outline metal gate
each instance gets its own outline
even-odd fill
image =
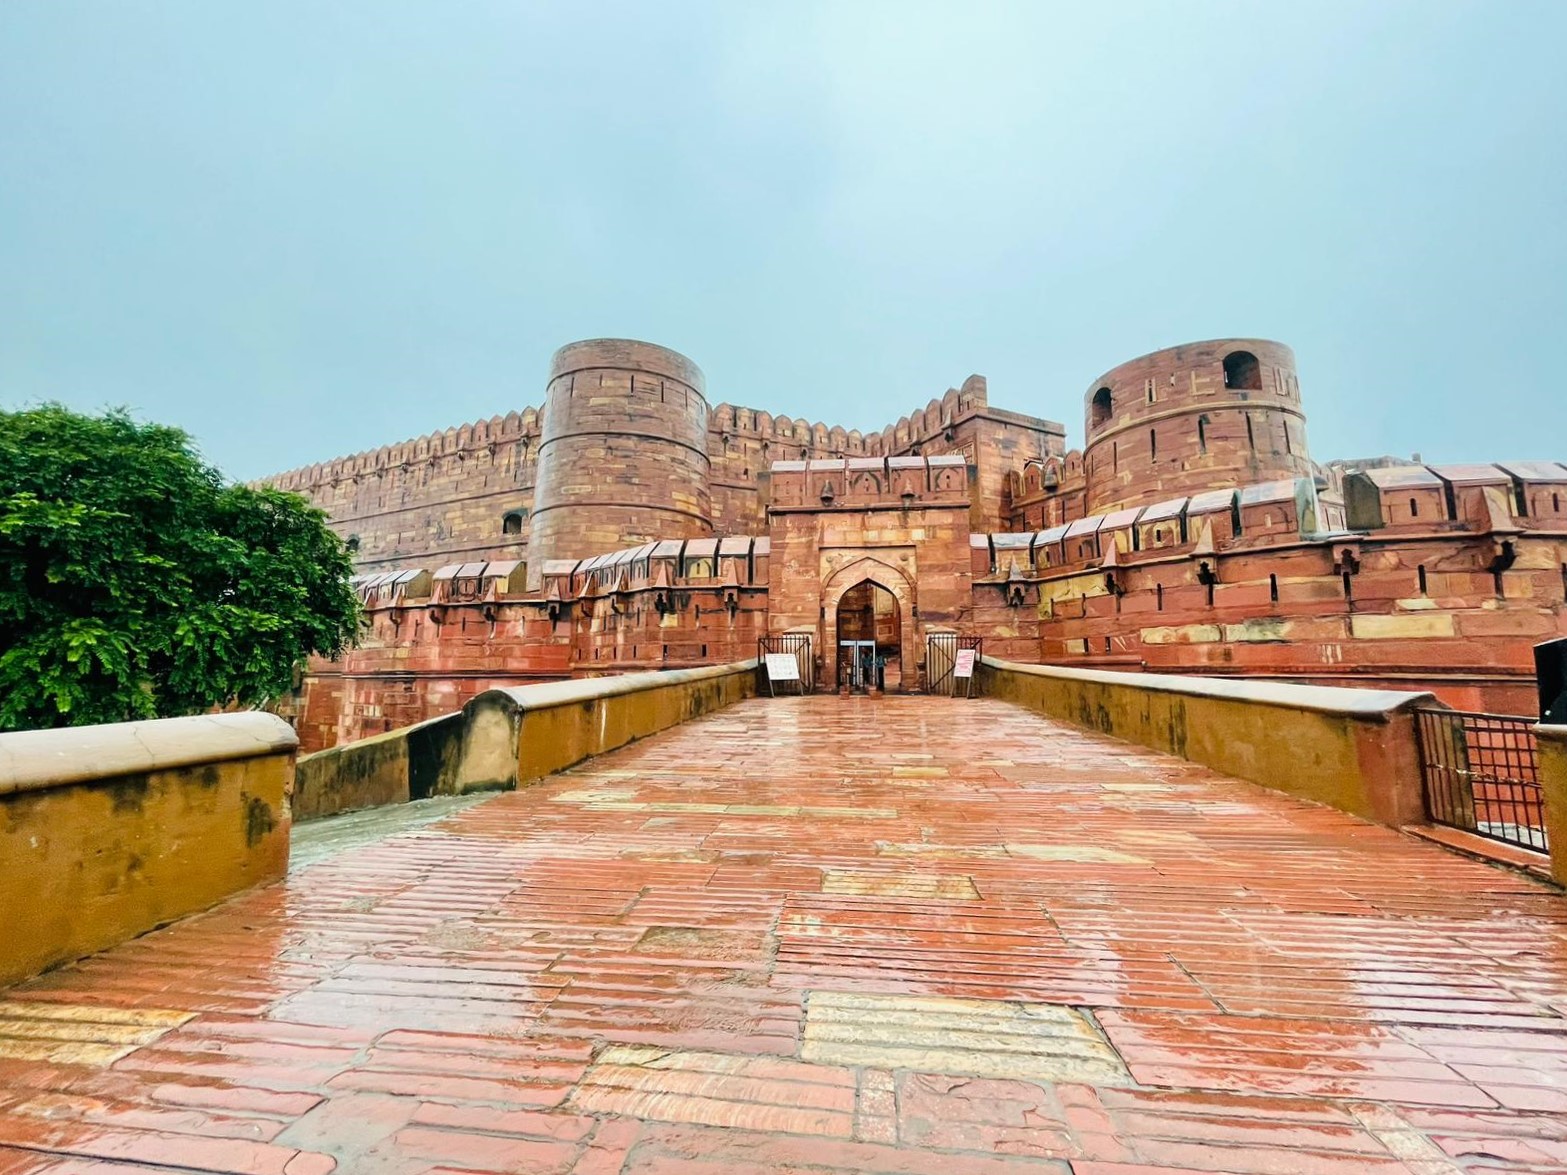
[[[1422,708],[1415,711],[1426,812],[1431,821],[1532,850],[1547,850],[1543,792],[1539,780],[1533,718]]]
[[[766,653],[788,653],[794,656],[798,666],[802,692],[811,693],[815,688],[815,669],[812,651],[812,636],[808,633],[788,633],[779,635],[765,636],[759,639],[758,658],[758,671],[761,676],[760,685],[765,692],[767,686]]]
[[[946,696],[954,696],[971,688],[971,679],[967,679],[961,686],[955,672],[958,650],[974,649],[976,662],[982,649],[982,638],[942,632],[929,634],[927,641],[926,676],[928,693]]]

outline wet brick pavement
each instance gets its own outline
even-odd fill
[[[1152,1172],[1341,1173],[1567,1172],[1567,898],[1530,880],[1369,824],[981,699],[752,700],[518,793],[504,795],[366,845],[343,837],[334,853],[270,887],[9,992],[0,1006],[0,1175],[110,1175],[169,1170],[257,1175],[418,1175],[519,1172],[571,1175],[717,1175],[728,1172],[1145,1175]]]

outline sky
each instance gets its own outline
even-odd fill
[[[978,371],[995,405],[1064,422],[1081,445],[1084,397],[1102,372],[1152,349],[1215,336],[1273,337],[1294,347],[1314,458],[1414,454],[1434,461],[1567,458],[1567,400],[1559,386],[1567,340],[1567,10],[1564,0],[1231,2],[752,0],[556,3],[376,0],[5,0],[0,5],[0,407],[55,400],[86,409],[125,404],[141,417],[182,426],[229,476],[251,479],[539,403],[552,350],[574,339],[625,335],[673,346],[705,369],[709,397],[862,430],[879,429]]]

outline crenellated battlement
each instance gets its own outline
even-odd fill
[[[258,479],[255,484],[271,485],[279,489],[302,492],[319,485],[466,453],[496,445],[537,437],[539,433],[539,410],[531,407],[515,411],[354,454]]]
[[[950,388],[940,399],[932,398],[924,410],[912,412],[880,430],[867,433],[781,415],[776,416],[766,411],[724,402],[714,407],[709,429],[722,435],[753,437],[782,445],[817,451],[809,456],[843,455],[884,456],[896,455],[909,446],[938,437],[962,419],[988,407],[988,389],[984,376],[970,375],[960,388]]]
[[[552,360],[544,405],[282,474],[271,483],[308,493],[355,548],[369,631],[340,664],[313,666],[298,709],[307,746],[320,746],[448,712],[483,687],[753,657],[763,637],[811,638],[819,684],[861,686],[873,668],[891,689],[926,689],[941,671],[926,643],[964,635],[1013,660],[1429,689],[1451,705],[1528,713],[1531,644],[1567,632],[1567,464],[1424,465],[1383,458],[1321,468],[1310,459],[1293,352],[1267,339],[1227,338],[1166,348],[1113,368],[1087,386],[1082,448],[1067,450],[1061,424],[990,406],[986,381],[976,375],[877,432],[853,430],[723,402],[710,408],[700,367],[680,354],[639,340],[597,339],[566,345]]]

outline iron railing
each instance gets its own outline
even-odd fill
[[[1415,711],[1426,811],[1430,821],[1456,828],[1534,851],[1547,851],[1543,792],[1539,780],[1534,719],[1513,716],[1421,708]]]
[[[955,670],[959,650],[970,649],[974,651],[976,663],[982,650],[982,638],[951,633],[930,633],[928,637],[926,665],[927,693],[946,696],[967,695],[972,687],[972,678],[967,679],[960,685]]]
[[[802,693],[812,693],[815,688],[815,666],[812,648],[812,636],[808,633],[786,633],[759,638],[758,652],[760,684],[765,691],[768,686],[766,659],[768,653],[785,653],[793,655],[797,663]]]

